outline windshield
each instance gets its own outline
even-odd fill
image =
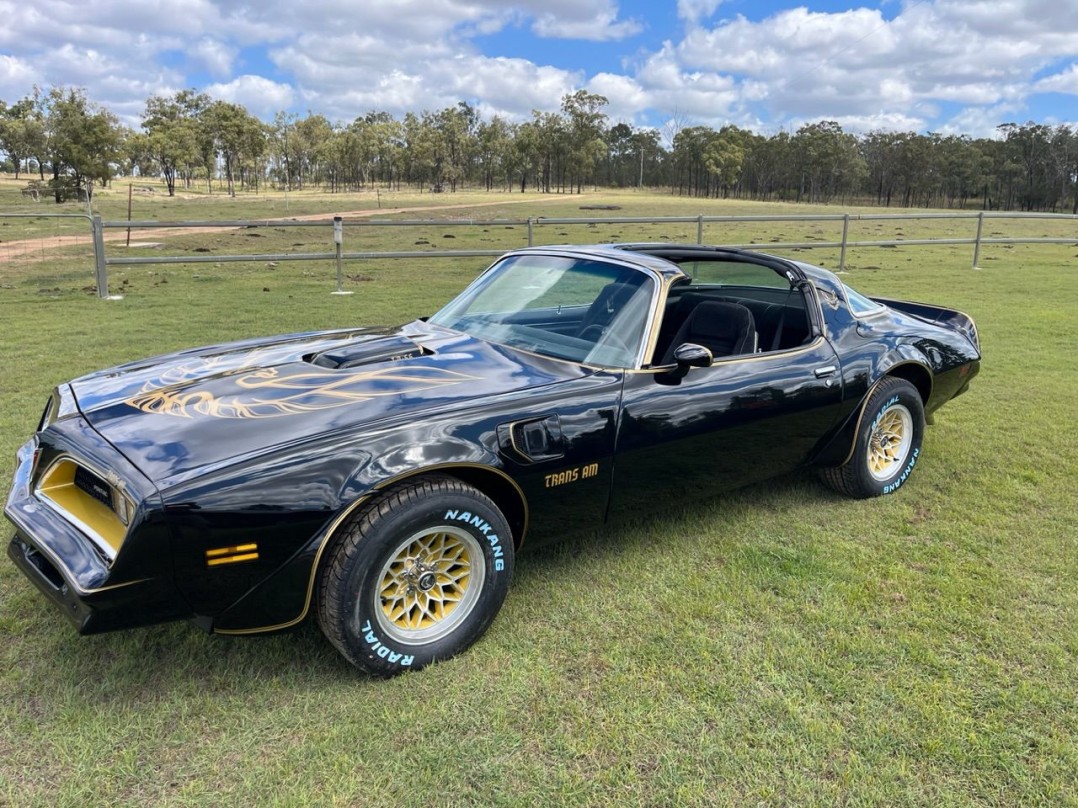
[[[643,271],[600,261],[552,255],[528,254],[511,256],[495,265],[431,318],[430,322],[491,341],[552,357],[608,367],[633,367],[643,338],[655,282]]]

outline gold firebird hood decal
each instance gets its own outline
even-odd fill
[[[147,381],[136,395],[126,399],[125,403],[144,412],[191,418],[200,415],[221,418],[246,419],[275,417],[336,408],[369,400],[378,397],[402,395],[473,380],[477,378],[441,368],[428,366],[394,367],[362,371],[312,369],[291,365],[261,369],[245,368],[225,370],[225,376],[240,391],[218,396],[206,389],[190,389],[187,385],[213,371],[218,363],[210,359],[175,367]]]

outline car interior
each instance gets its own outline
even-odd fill
[[[669,364],[673,362],[673,353],[679,345],[688,342],[704,345],[717,358],[749,353],[786,350],[806,343],[810,339],[811,329],[802,292],[788,286],[786,290],[762,287],[691,283],[674,286],[668,297],[654,356],[654,364]]]
[[[647,323],[652,281],[640,271],[603,262],[531,255],[511,259],[487,286],[432,319],[496,342],[558,358],[610,367],[631,367]],[[686,275],[668,289],[654,353],[644,361],[654,367],[675,364],[674,351],[686,342],[707,348],[714,359],[790,349],[810,341],[812,329],[803,289],[791,282],[781,268],[745,260],[726,254],[702,255],[698,249],[662,248],[651,253],[678,264]]]
[[[676,347],[688,342],[708,348],[716,359],[738,355],[792,349],[811,340],[812,330],[803,292],[772,267],[737,260],[701,259],[698,253],[688,252],[661,255],[678,264],[689,278],[672,286],[669,292],[652,363],[656,365],[672,364]]]

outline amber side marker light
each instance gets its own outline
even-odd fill
[[[257,543],[250,543],[241,545],[210,549],[205,551],[207,567],[211,567],[257,560],[259,557]]]

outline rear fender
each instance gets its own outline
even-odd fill
[[[932,392],[932,373],[928,370],[924,356],[912,346],[905,345],[881,358],[872,375],[875,380],[864,392],[857,404],[832,436],[810,462],[811,466],[836,467],[845,464],[852,456],[855,446],[855,440],[868,400],[876,386],[885,378],[892,376],[908,380],[918,391],[923,403],[927,404]]]
[[[910,301],[906,301],[883,298],[871,298],[874,300],[896,310],[913,315],[927,322],[949,329],[965,336],[976,349],[980,351],[979,336],[973,319],[966,313],[953,309]]]

